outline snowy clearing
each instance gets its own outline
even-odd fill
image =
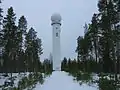
[[[46,78],[44,84],[43,85],[37,84],[35,89],[33,90],[98,90],[96,86],[96,88],[91,86],[89,86],[85,84],[79,85],[79,83],[75,81],[74,81],[72,76],[68,76],[68,73],[61,71],[54,71],[51,76]]]

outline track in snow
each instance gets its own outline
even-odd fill
[[[80,83],[76,83],[78,82],[73,81],[73,77],[72,76],[68,76],[68,73],[61,71],[54,71],[50,77],[46,78],[44,84],[42,85],[37,84],[35,89],[33,90],[99,90],[97,88],[93,87],[91,87],[85,84],[81,85],[78,84]]]

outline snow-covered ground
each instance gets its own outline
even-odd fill
[[[20,80],[24,77],[29,75],[28,71],[26,74],[22,73],[21,74],[17,73],[12,73],[12,77],[14,77],[14,86],[17,87],[18,85],[19,80]],[[10,78],[9,80],[10,76],[10,73],[8,73],[8,76],[4,77],[6,76],[2,76],[6,74],[2,73],[0,73],[0,86],[2,86],[6,83],[4,82],[10,82]],[[0,89],[1,90],[1,87]]]
[[[33,90],[98,90],[97,87],[87,86],[89,85],[85,84],[79,85],[79,83],[75,81],[74,81],[72,76],[68,76],[68,73],[67,73],[63,71],[54,71],[51,76],[46,78],[44,84],[43,85],[37,84],[35,89]]]

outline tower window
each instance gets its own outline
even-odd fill
[[[58,27],[55,28],[58,29]]]
[[[56,37],[58,37],[58,33],[56,33]]]

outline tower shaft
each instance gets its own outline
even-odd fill
[[[53,70],[61,70],[61,53],[60,42],[60,38],[61,24],[61,18],[60,14],[56,13],[57,14],[53,14],[51,17],[52,24],[51,22],[53,33],[52,32],[53,43]]]
[[[61,32],[60,24],[53,24],[53,70],[61,70],[61,59],[60,46],[60,30]]]

